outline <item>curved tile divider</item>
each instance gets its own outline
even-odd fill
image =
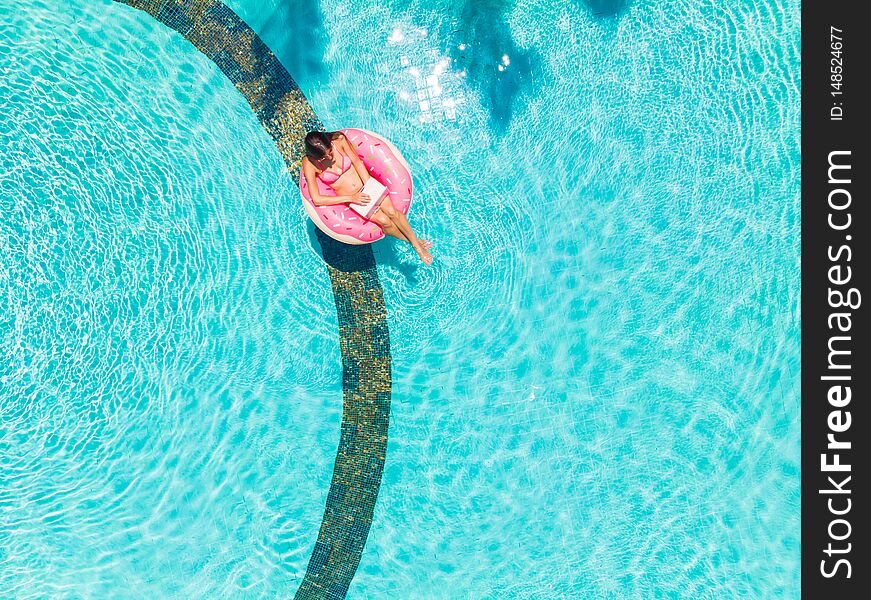
[[[391,393],[390,347],[384,299],[370,246],[349,246],[331,239],[316,229],[330,277],[337,310],[342,361],[344,402],[339,445],[324,515],[317,541],[304,578],[295,597],[301,600],[344,598],[358,566],[370,527],[385,462]],[[304,151],[303,141],[306,131],[324,128],[295,82],[271,51],[245,22],[219,0],[113,0],[146,12],[182,35],[215,63],[245,97],[280,151],[295,181]]]

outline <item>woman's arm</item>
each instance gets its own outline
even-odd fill
[[[307,159],[303,159],[303,173],[307,183],[309,194],[315,206],[323,206],[349,203],[362,204],[366,204],[368,198],[362,198],[361,194],[334,196],[325,196],[320,194],[318,186],[316,182],[316,170],[312,163]]]
[[[343,134],[340,133],[340,144],[351,160],[353,165],[363,184],[371,177],[362,161],[358,155],[356,146]]]

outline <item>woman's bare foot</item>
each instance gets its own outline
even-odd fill
[[[430,265],[433,261],[433,257],[424,245],[424,244],[428,242],[421,240],[421,246],[415,248],[416,251],[421,259],[426,265]]]
[[[423,248],[428,250],[432,248],[433,245],[431,241],[420,239],[421,244]]]

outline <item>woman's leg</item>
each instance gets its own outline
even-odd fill
[[[432,244],[426,240],[418,240],[405,215],[394,207],[389,197],[382,202],[379,212],[384,212],[392,221],[395,226],[400,230],[407,240],[415,249],[427,265],[431,262],[432,258],[428,251]]]
[[[370,220],[374,221],[380,225],[385,234],[410,243],[415,249],[422,260],[428,265],[432,263],[432,257],[428,250],[431,244],[425,240],[422,241],[415,238],[416,244],[411,242],[397,225],[396,220],[391,218],[386,211],[379,209],[376,213],[371,216]]]
[[[409,241],[399,229],[392,222],[382,226],[382,230],[384,231],[385,235],[389,235],[398,239],[402,241],[409,242]]]
[[[377,212],[370,216],[370,221],[371,220],[379,224],[385,234],[396,238],[406,242],[410,242],[405,236],[395,225],[392,219],[386,215],[383,211],[379,210]]]

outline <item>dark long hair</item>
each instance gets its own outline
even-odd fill
[[[337,138],[337,132],[310,131],[305,138],[305,148],[307,156],[311,159],[319,161],[323,159],[331,147],[332,140]]]

